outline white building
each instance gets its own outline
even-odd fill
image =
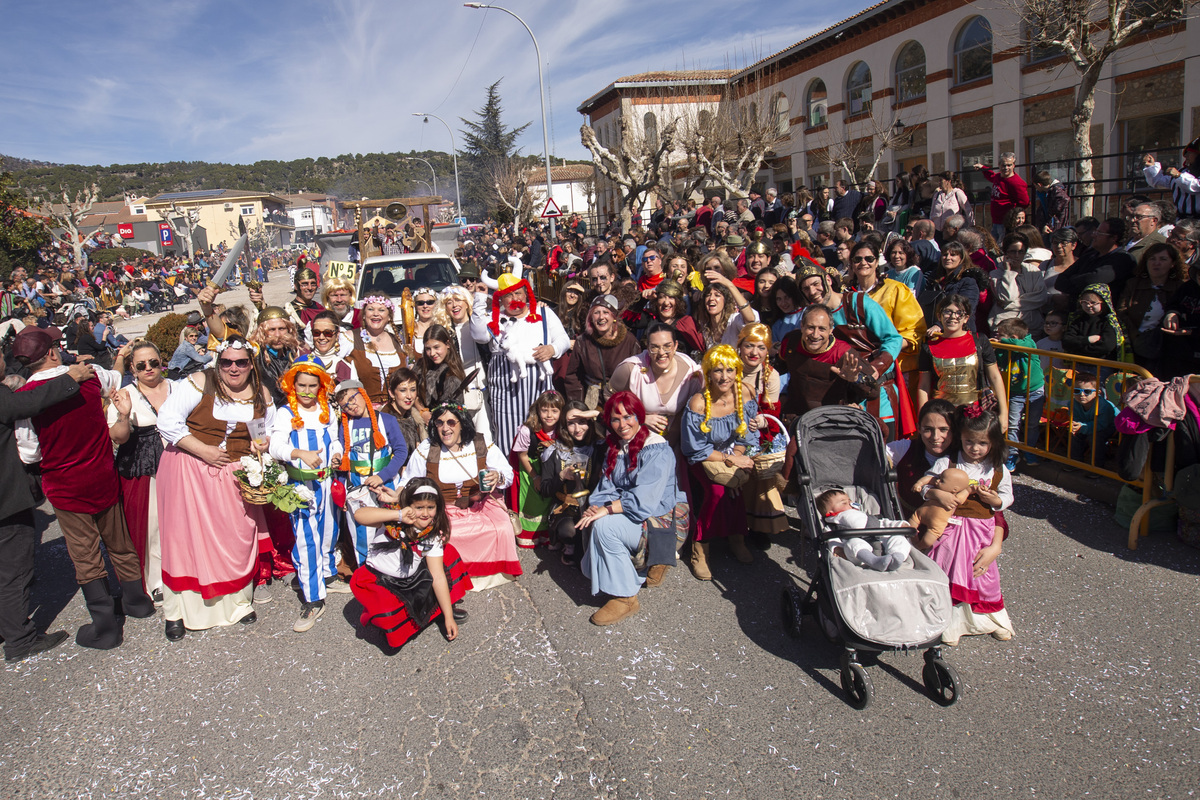
[[[302,193],[293,195],[285,195],[283,199],[287,202],[286,211],[295,227],[294,241],[298,243],[311,243],[315,234],[326,233],[335,229],[333,208],[335,204],[334,198],[319,193]]]
[[[553,184],[551,196],[564,217],[577,212],[589,220],[592,215],[595,196],[594,169],[590,164],[569,164],[550,167]],[[545,207],[547,197],[545,171],[544,167],[532,168],[532,173],[528,185],[529,193],[533,197],[536,211],[539,215]]]
[[[1022,26],[1005,4],[970,4],[961,0],[886,0],[727,77],[730,94],[779,120],[790,136],[758,174],[756,184],[787,192],[802,186],[814,187],[844,177],[822,154],[831,144],[851,141],[878,142],[880,133],[902,123],[904,135],[901,148],[885,153],[876,176],[886,178],[921,164],[933,172],[961,169],[978,161],[995,164],[1000,152],[1016,152],[1019,173],[1028,180],[1042,168],[1069,182],[1075,175],[1070,117],[1080,77],[1064,55],[1051,52],[1031,53],[1020,44]],[[1200,133],[1200,22],[1189,20],[1161,26],[1112,55],[1096,88],[1091,140],[1093,151],[1106,156],[1093,162],[1101,194],[1131,193],[1140,183],[1140,155],[1149,150],[1177,160],[1180,146]],[[685,73],[660,73],[657,80],[621,79],[579,107],[595,129],[613,137],[619,114],[632,114],[631,122],[639,124],[644,105],[656,94],[674,92],[673,103],[702,108],[721,81],[688,89]],[[984,189],[980,173],[968,169],[963,176],[969,188]]]

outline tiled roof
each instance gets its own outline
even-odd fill
[[[826,36],[837,29],[845,27],[865,16],[887,5],[896,5],[904,0],[882,0],[857,13],[803,39],[791,46],[769,55],[750,65],[738,73],[739,76],[751,71],[764,64],[778,59],[789,54],[805,45],[813,42]]]
[[[727,69],[717,70],[661,71],[649,72],[618,78],[615,84],[630,83],[711,80],[722,80],[732,75],[735,71]]]
[[[568,165],[551,166],[551,178],[556,183],[577,182],[593,177],[595,168],[590,164],[568,164]],[[545,185],[545,174],[544,167],[538,167],[529,179],[529,185]]]

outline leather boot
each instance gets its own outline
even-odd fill
[[[605,626],[614,624],[637,612],[640,608],[637,595],[630,597],[613,597],[598,611],[589,619],[596,626]]]
[[[134,581],[120,581],[122,590],[121,609],[117,612],[140,619],[154,616],[155,608],[153,601],[144,589],[143,581],[139,579]]]
[[[690,566],[695,578],[702,581],[712,581],[712,576],[708,566],[709,542],[700,543],[693,540],[691,550]]]
[[[77,631],[76,640],[78,645],[94,649],[107,650],[121,646],[123,639],[123,622],[116,616],[114,598],[109,594],[107,578],[101,578],[82,585],[81,590],[92,619],[91,623],[83,626]]]
[[[655,587],[661,585],[670,566],[665,564],[657,564],[651,566],[648,571],[645,586],[650,587]]]
[[[753,556],[746,546],[744,535],[730,535],[728,538],[729,547],[731,552],[740,563],[746,564],[753,563]]]

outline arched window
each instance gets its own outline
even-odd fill
[[[657,148],[658,144],[658,125],[656,115],[652,112],[648,112],[643,116],[644,134],[647,143],[653,148]]]
[[[846,85],[847,105],[848,117],[871,112],[872,81],[870,69],[865,63],[860,61],[853,65],[849,73]]]
[[[976,16],[962,27],[955,41],[954,55],[955,65],[955,78],[957,85],[992,76],[992,33],[988,21],[980,16]]]
[[[896,94],[897,102],[904,102],[926,97],[926,62],[925,53],[920,43],[913,41],[905,45],[901,50],[897,58],[895,75],[896,81]]]
[[[826,124],[827,118],[827,91],[824,82],[820,79],[815,79],[809,86],[805,97],[806,113],[809,127],[816,127]]]
[[[780,93],[774,98],[772,112],[777,132],[781,136],[787,136],[790,131],[790,105],[787,98],[784,94]]]

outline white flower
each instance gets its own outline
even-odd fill
[[[239,461],[240,464],[243,469],[248,470],[259,467],[258,460],[251,456],[242,456]]]
[[[254,473],[248,472],[246,480],[249,485],[256,488],[261,486],[263,478],[262,473]]]
[[[315,493],[306,486],[298,484],[292,487],[297,496],[306,503],[310,504],[314,502],[316,498]]]
[[[268,453],[263,453],[258,457],[264,467],[268,467],[274,464],[272,457]]]

